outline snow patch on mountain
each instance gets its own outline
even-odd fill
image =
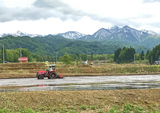
[[[74,39],[78,39],[86,35],[75,31],[69,31],[64,33],[59,33],[58,35],[65,37],[63,38]]]
[[[140,31],[145,32],[149,34],[154,36],[159,35],[155,32],[150,30],[146,30],[144,29]]]
[[[36,34],[32,34],[24,33],[18,30],[17,32],[13,33],[6,33],[0,34],[0,37],[4,37],[5,36],[11,35],[15,37],[22,36],[26,36],[33,37],[40,36],[44,36],[42,35]]]
[[[93,34],[93,37],[101,39],[106,39],[104,38],[108,37],[119,30],[120,28],[117,26],[113,26],[115,27],[112,27],[108,29],[102,28],[98,30],[98,31]]]

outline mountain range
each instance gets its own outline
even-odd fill
[[[15,37],[22,36],[27,36],[31,37],[44,36],[39,34],[34,34],[24,33],[18,30],[17,32],[13,33],[6,33],[0,34],[0,37],[4,37],[10,35]]]
[[[137,41],[141,42],[144,37],[145,40],[145,36],[150,36],[148,35],[155,36],[160,36],[160,35],[153,31],[147,30],[137,30],[128,26],[125,26],[121,28],[117,26],[113,26],[115,27],[112,27],[108,29],[102,28],[100,29],[92,35],[88,35],[84,34],[74,31],[69,31],[64,33],[52,34],[49,35],[59,35],[65,37],[63,38],[73,39],[90,40],[105,40],[103,39],[112,40],[120,40],[125,38],[126,39],[130,40]],[[9,35],[16,36],[14,37],[21,36],[28,36],[32,37],[41,36],[48,36],[46,35],[34,34],[24,33],[18,30],[16,33],[6,33],[0,34],[0,37],[3,37]]]
[[[70,31],[63,33],[56,34],[52,34],[44,36],[39,34],[34,34],[22,33],[21,31],[17,31],[16,33],[1,34],[0,37],[4,38],[7,36],[21,37],[25,37],[25,36],[37,39],[37,37],[41,37],[47,39],[49,38],[47,37],[55,37],[59,36],[65,38],[63,39],[68,39],[67,41],[71,40],[72,42],[76,43],[80,41],[81,43],[83,42],[87,42],[92,43],[92,44],[96,42],[99,44],[106,45],[115,46],[115,49],[119,47],[125,46],[126,47],[130,47],[136,48],[137,52],[141,52],[141,50],[148,51],[146,50],[150,50],[157,45],[160,44],[160,35],[155,32],[147,30],[139,30],[132,28],[128,26],[125,26],[121,28],[117,26],[113,26],[115,27],[107,28],[109,29],[102,28],[98,30],[98,31],[91,35],[88,35],[84,34],[74,31]],[[62,42],[63,41],[61,37],[61,44]],[[65,45],[68,46],[70,45]],[[97,46],[98,47],[101,45]],[[113,53],[115,52],[110,52]],[[54,43],[56,43],[55,41]],[[76,46],[75,44],[74,46]],[[87,44],[88,46],[88,43]]]

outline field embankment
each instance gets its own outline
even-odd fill
[[[127,104],[131,104],[137,106],[141,106],[146,113],[151,113],[151,111],[160,111],[160,89],[146,89],[138,90],[134,89],[136,90],[108,90],[88,91],[47,91],[27,92],[10,92],[0,93],[0,103],[1,109],[7,109],[12,111],[25,110],[29,108],[30,108],[35,111],[45,112],[64,113],[70,113],[70,112],[66,112],[73,110],[77,112],[71,112],[72,113],[99,113],[100,109],[103,113],[107,113],[111,108],[115,108],[117,110],[121,111],[123,110],[123,106]],[[135,107],[138,111],[139,108]],[[61,112],[63,111],[67,111],[65,112]],[[154,112],[157,113],[159,112]]]
[[[61,73],[65,76],[84,76],[88,75],[92,76],[97,75],[95,76],[102,75],[127,75],[150,74],[160,74],[160,66],[156,65],[135,64],[112,64],[94,65],[67,65],[57,64],[56,71],[57,73]],[[41,70],[45,70],[47,67],[44,66],[47,64],[43,63],[8,63],[6,64],[0,64],[0,78],[23,78],[34,77],[36,76],[36,72]]]

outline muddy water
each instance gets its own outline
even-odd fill
[[[141,89],[156,88],[160,88],[160,75],[134,75],[132,76],[96,76],[78,77],[64,77],[64,79],[49,79],[45,78],[44,80],[38,80],[35,78],[8,79],[0,79],[0,86],[28,86],[35,85],[35,87],[27,87],[16,89],[0,89],[1,92],[12,91],[34,91],[53,90],[98,90],[117,89]]]

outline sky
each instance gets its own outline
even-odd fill
[[[62,33],[69,31],[76,31],[85,34],[93,34],[101,28],[105,28],[107,29],[116,26],[122,27],[126,25],[139,30],[145,29],[147,30],[151,30],[160,34],[160,0],[0,0],[0,34],[5,33],[13,33],[19,30],[22,32],[33,34],[42,34],[42,35]]]

